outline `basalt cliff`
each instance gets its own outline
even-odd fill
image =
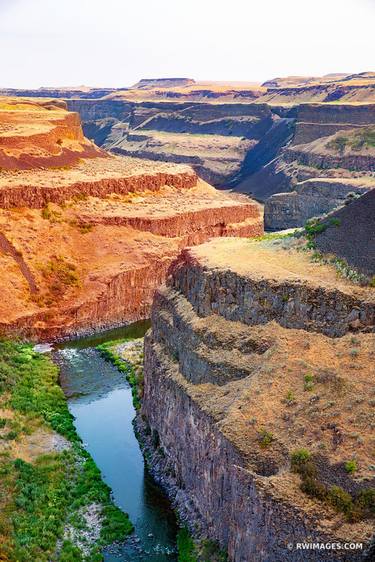
[[[205,182],[188,166],[109,155],[84,137],[78,114],[66,111],[65,102],[46,99],[22,99],[0,98],[0,250],[2,298],[0,309],[0,329],[2,333],[24,335],[44,339],[62,338],[147,317],[154,290],[164,280],[169,265],[183,247],[204,242],[214,236],[254,236],[264,232],[260,206],[247,197],[217,191]]]
[[[372,451],[374,444],[373,404],[375,297],[373,288],[359,285],[338,275],[333,263],[314,260],[302,237],[269,238],[258,241],[231,239],[214,240],[196,248],[183,251],[170,269],[167,284],[157,291],[152,310],[152,328],[145,340],[144,392],[138,426],[153,474],[166,489],[181,515],[195,535],[217,541],[233,562],[265,562],[346,561],[373,560],[374,507],[375,495]],[[319,548],[304,550],[304,543],[361,545],[329,551]]]

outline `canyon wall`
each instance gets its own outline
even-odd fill
[[[251,84],[199,83],[185,78],[143,80],[129,88],[107,89],[84,88],[53,90],[18,91],[18,95],[48,96],[54,95],[65,98],[69,108],[81,115],[85,135],[98,145],[116,154],[154,160],[189,164],[201,178],[218,187],[231,188],[266,203],[267,228],[273,230],[303,225],[305,220],[320,212],[325,212],[334,208],[348,190],[352,179],[362,178],[369,189],[375,181],[373,138],[375,124],[374,85],[374,73],[368,72],[355,75],[333,74],[322,77],[290,77],[273,79],[261,85]],[[342,195],[338,198],[326,191],[323,201],[319,190],[307,197],[300,185],[295,191],[296,185],[309,179],[315,180],[317,185],[331,185],[325,178],[338,180],[343,186]],[[273,195],[281,193],[285,195],[272,199]],[[345,187],[342,178],[349,179]]]
[[[343,514],[301,490],[301,478],[291,467],[292,452],[304,448],[316,463],[321,487],[339,485],[355,496],[361,485],[374,486],[374,479],[369,467],[371,433],[367,425],[366,390],[371,376],[372,352],[374,343],[375,304],[373,291],[339,280],[331,266],[315,264],[289,242],[257,242],[223,239],[182,252],[170,269],[167,285],[156,292],[152,312],[152,328],[145,341],[144,393],[137,425],[152,473],[166,490],[180,514],[195,535],[216,540],[234,562],[326,561],[326,551],[310,550],[307,557],[296,545],[305,542],[362,542],[363,549],[330,552],[330,559],[352,561],[371,559],[371,539],[374,528],[372,518],[349,523]],[[361,471],[354,480],[344,470],[343,463],[354,454]],[[361,352],[358,361],[349,353],[354,330]],[[306,390],[306,372],[314,383],[312,389]],[[353,430],[361,435],[360,442],[349,438]],[[353,396],[364,398],[355,403]]]
[[[200,179],[189,166],[110,155],[97,147],[83,136],[78,114],[66,111],[64,102],[47,100],[4,99],[0,108],[0,257],[3,297],[0,309],[0,331],[42,339],[56,339],[111,327],[147,317],[154,291],[165,278],[169,265],[182,248],[201,243],[215,236],[257,236],[263,234],[263,220],[261,207],[247,197],[218,191]]]
[[[301,226],[308,218],[335,208],[349,191],[353,179],[362,178],[363,184],[371,188],[374,181],[374,153],[357,142],[355,150],[342,152],[339,146],[327,151],[326,144],[334,146],[336,138],[359,136],[375,126],[375,104],[339,104],[307,103],[291,106],[256,103],[202,103],[114,100],[99,101],[69,100],[70,106],[82,114],[87,133],[114,153],[158,160],[190,163],[199,175],[215,185],[230,187],[237,191],[247,193],[266,203],[267,228],[274,229]],[[298,188],[294,194],[295,185],[308,179],[315,180],[317,185],[334,185],[328,181],[335,178],[344,187],[339,198],[327,189],[323,200],[319,191],[306,197],[304,189]],[[286,194],[275,199],[271,196],[280,193]],[[341,178],[349,178],[345,186]],[[283,222],[280,208],[285,217]]]

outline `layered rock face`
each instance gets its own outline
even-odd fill
[[[104,153],[84,137],[79,116],[75,113],[67,113],[65,102],[53,100],[39,101],[19,99],[0,98],[0,169],[10,170],[29,169],[44,167],[61,167],[76,164],[80,158],[96,158],[100,156],[105,157]]]
[[[256,236],[264,232],[261,208],[247,197],[217,191],[201,180],[190,167],[108,155],[83,137],[78,116],[67,112],[60,103],[24,101],[15,108],[15,100],[9,100],[7,109],[0,113],[4,134],[0,139],[0,153],[4,155],[0,172],[0,254],[3,297],[0,309],[0,330],[4,333],[15,332],[44,339],[57,338],[112,326],[146,317],[155,288],[163,281],[170,263],[183,247],[200,243],[214,236]]]
[[[308,219],[324,215],[341,206],[350,203],[353,198],[362,195],[375,187],[375,178],[358,178],[354,179],[348,178],[320,178],[310,179],[297,183],[292,192],[274,194],[265,201],[264,214],[265,228],[271,230],[279,230],[298,227],[306,223]]]
[[[295,544],[303,542],[363,542],[363,550],[331,552],[331,560],[363,560],[374,530],[373,521],[367,517],[351,522],[328,501],[321,501],[301,490],[301,476],[291,469],[291,456],[295,450],[306,450],[316,465],[316,479],[325,490],[338,485],[354,498],[361,488],[374,485],[370,456],[372,434],[369,428],[367,392],[373,371],[375,300],[373,291],[339,279],[330,266],[316,264],[288,242],[258,242],[224,238],[184,251],[174,263],[166,286],[156,293],[152,311],[152,328],[145,340],[144,393],[138,427],[142,434],[153,474],[165,486],[184,519],[198,535],[216,539],[234,562],[326,561],[327,552],[312,549],[307,556]],[[344,462],[356,458],[358,471],[354,478],[345,471]]]
[[[374,97],[375,79],[372,71],[355,75],[333,74],[322,77],[290,77],[273,79],[261,85],[255,84],[195,82],[189,79],[144,79],[130,88],[106,89],[85,88],[53,90],[53,94],[66,98],[69,108],[80,113],[86,136],[104,148],[118,154],[154,160],[189,164],[202,178],[218,187],[229,187],[252,196],[263,202],[274,194],[294,192],[295,185],[310,178],[322,185],[326,178],[348,179],[365,178],[366,185],[375,176],[373,141],[375,122]],[[318,190],[314,200],[298,187],[296,193],[271,201],[267,208],[267,229],[288,228],[291,224],[300,226],[320,209],[331,210],[341,198],[324,194],[325,204]],[[51,96],[49,88],[27,92],[36,96]],[[281,208],[286,213],[285,223],[280,218]],[[25,91],[19,91],[18,95],[25,95]]]
[[[374,104],[301,104],[293,107],[260,103],[260,98],[251,103],[181,103],[120,100],[120,96],[100,102],[69,101],[71,107],[81,112],[87,128],[87,133],[115,153],[153,159],[189,163],[203,178],[217,186],[228,186],[267,202],[267,228],[274,229],[300,226],[319,211],[325,212],[335,208],[348,190],[352,179],[363,178],[363,184],[369,186],[374,180],[374,154],[371,140],[375,123]],[[297,187],[297,195],[269,201],[273,194],[293,192],[296,184],[311,178],[327,188],[330,184],[324,179],[349,179],[339,198],[336,192],[325,191],[323,202],[321,193],[316,192],[316,198],[305,195],[305,190]],[[280,219],[280,203],[285,214],[285,222]],[[367,138],[369,143],[362,141]]]
[[[107,149],[114,153],[152,159],[191,164],[202,178],[219,186],[226,186],[231,181],[237,184],[242,175],[250,173],[250,168],[257,169],[274,157],[278,150],[290,136],[293,120],[286,120],[291,127],[277,127],[280,121],[284,123],[285,119],[281,118],[268,107],[262,104],[222,103],[201,103],[145,101],[133,101],[115,98],[94,102],[79,100],[70,100],[67,105],[75,111],[79,111],[83,120],[86,134]]]

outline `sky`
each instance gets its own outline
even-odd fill
[[[297,75],[321,75],[333,72],[353,73],[375,69],[374,27],[375,23],[375,0],[124,0],[0,0],[0,87],[36,88],[43,86],[76,86],[81,85],[111,87],[129,86],[142,78],[167,77],[188,77],[200,80],[262,81],[278,76]]]

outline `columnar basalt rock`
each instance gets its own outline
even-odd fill
[[[335,550],[331,560],[360,561],[369,555],[373,524],[372,519],[348,523],[342,513],[335,511],[330,503],[318,501],[301,490],[300,476],[291,470],[290,458],[294,450],[305,448],[317,464],[322,487],[338,485],[355,495],[361,485],[374,486],[369,463],[371,432],[366,430],[366,400],[352,400],[365,395],[370,380],[374,339],[374,295],[372,289],[356,287],[345,281],[338,281],[333,268],[312,263],[306,255],[290,247],[276,243],[222,239],[182,252],[170,269],[167,285],[157,291],[152,310],[152,328],[145,339],[144,394],[137,424],[152,473],[167,491],[183,519],[195,534],[218,541],[233,562],[277,562],[306,560],[295,544],[303,542],[362,542],[364,549],[347,552]],[[356,456],[360,473],[354,482],[343,468],[344,460]],[[326,561],[326,552],[317,549],[309,552],[309,561]],[[357,322],[350,326],[351,317],[358,314],[363,319],[362,334]],[[361,433],[361,443],[354,443],[349,436],[354,430]],[[360,350],[360,361],[350,350],[354,340]],[[305,381],[313,381],[311,390]]]

